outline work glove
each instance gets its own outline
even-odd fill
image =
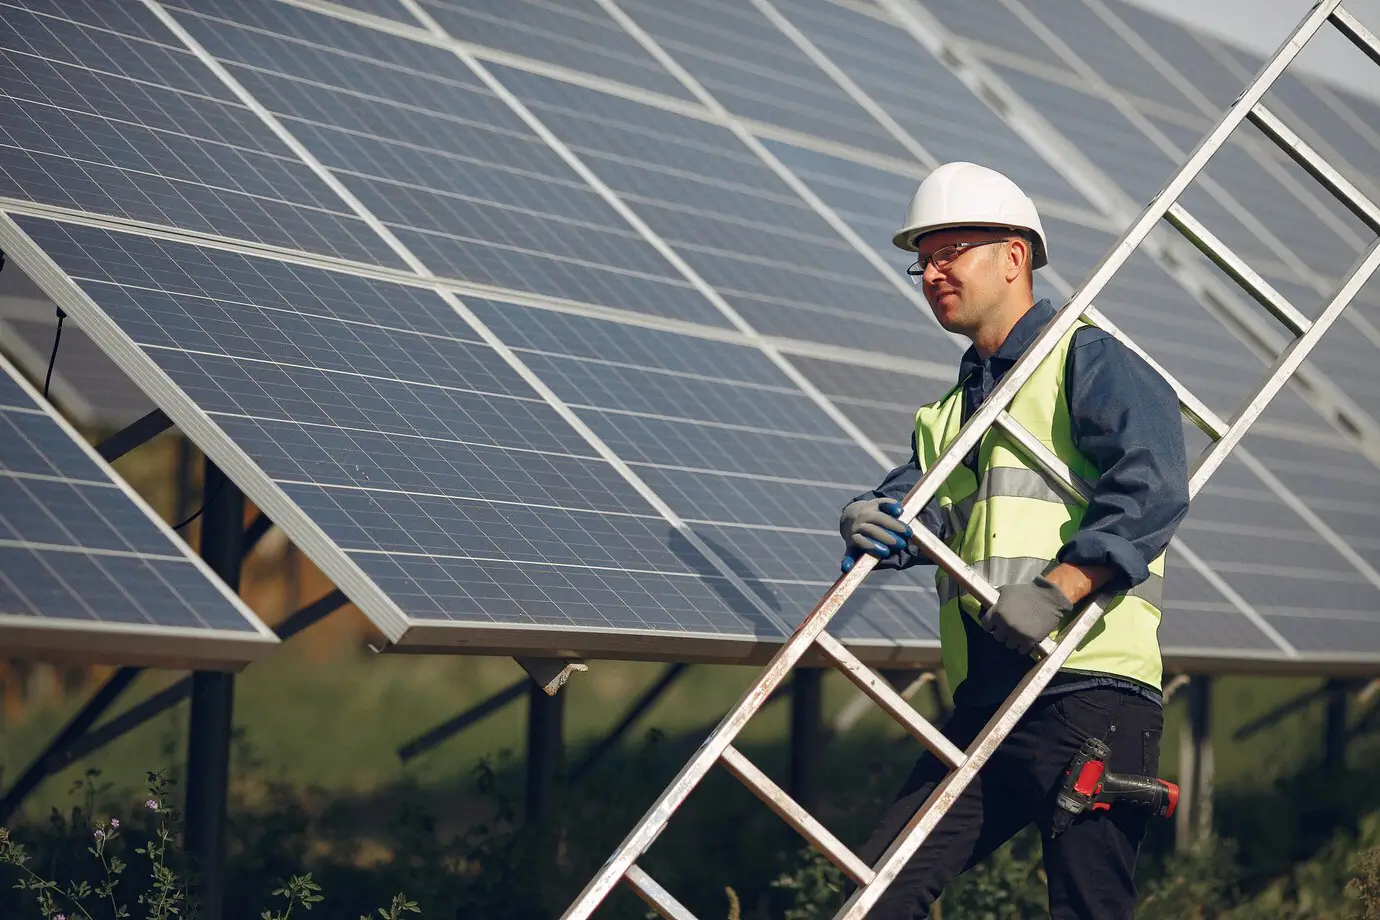
[[[1073,604],[1063,592],[1042,575],[1037,575],[1031,582],[1007,585],[1000,589],[997,602],[980,617],[980,624],[1001,643],[1023,655],[1028,655],[1038,643],[1052,633],[1073,609]]]
[[[883,559],[900,553],[912,536],[911,528],[899,520],[902,509],[901,504],[891,499],[875,498],[852,502],[843,509],[840,520],[840,532],[847,545],[847,552],[840,565],[842,572],[847,573],[862,554],[867,553]]]

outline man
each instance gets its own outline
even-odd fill
[[[943,660],[955,707],[944,733],[965,749],[1033,664],[1032,648],[1056,630],[1083,600],[1105,589],[1113,594],[1105,615],[870,912],[872,920],[922,919],[945,886],[1032,822],[1041,829],[1052,920],[1132,918],[1136,897],[1133,875],[1146,820],[1144,811],[1123,806],[1081,815],[1063,830],[1053,827],[1055,793],[1067,765],[1089,735],[1110,743],[1109,770],[1152,775],[1157,769],[1162,723],[1161,666],[1157,635],[1165,549],[1188,508],[1187,465],[1177,398],[1168,383],[1125,346],[1097,328],[1081,323],[1062,339],[1011,403],[1008,411],[1094,489],[1084,509],[998,430],[993,427],[916,518],[999,589],[999,601],[986,611],[936,566]],[[941,326],[973,342],[961,360],[957,385],[917,413],[910,460],[844,507],[839,527],[847,545],[844,572],[865,552],[879,557],[878,569],[930,563],[898,518],[901,500],[1057,311],[1045,300],[1034,302],[1033,271],[1047,264],[1046,238],[1033,202],[1007,177],[976,164],[957,162],[938,167],[918,188],[894,243],[919,257],[910,270]],[[926,751],[860,855],[874,864],[948,770]]]

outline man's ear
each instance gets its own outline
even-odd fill
[[[1033,252],[1030,242],[1023,237],[1013,237],[1008,244],[1008,252],[1005,268],[1005,276],[1008,283],[1014,282],[1018,278],[1023,277],[1030,278]]]

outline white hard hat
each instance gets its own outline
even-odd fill
[[[908,206],[902,228],[892,237],[895,246],[908,251],[917,251],[916,241],[921,235],[944,228],[974,226],[1010,228],[1028,231],[1033,235],[1032,269],[1039,269],[1048,263],[1045,235],[1033,201],[1010,179],[997,171],[970,162],[956,161],[937,166],[920,184]]]

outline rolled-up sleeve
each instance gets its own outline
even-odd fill
[[[1116,570],[1113,587],[1134,587],[1149,578],[1148,564],[1164,551],[1188,510],[1187,460],[1178,400],[1170,385],[1135,353],[1100,329],[1081,330],[1070,353],[1066,377],[1073,440],[1100,473],[1080,528],[1057,555],[1060,562],[1090,566],[1108,566]]]
[[[888,498],[901,503],[921,477],[923,470],[919,462],[915,433],[911,435],[911,455],[908,461],[888,472],[877,488],[852,497],[849,502],[877,498]],[[937,499],[932,498],[917,515],[916,522],[943,540],[947,538],[945,520]],[[908,549],[899,556],[895,554],[886,559],[879,560],[875,568],[901,570],[914,565],[934,564],[927,554],[914,552]]]

